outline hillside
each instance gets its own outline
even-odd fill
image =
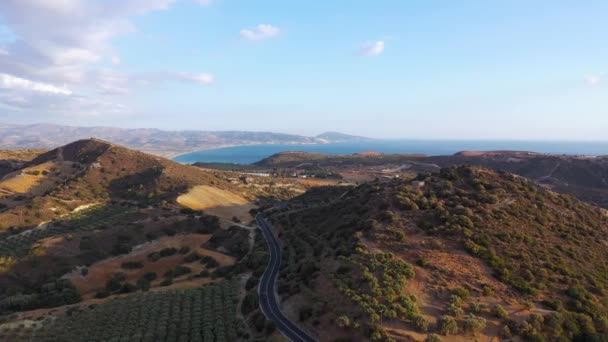
[[[1,195],[0,202],[4,209],[0,213],[0,229],[28,227],[69,212],[80,205],[106,201],[132,201],[152,204],[171,200],[195,185],[208,185],[227,190],[235,190],[234,186],[214,174],[200,169],[179,164],[163,158],[148,155],[97,139],[89,139],[77,141],[42,154],[24,164],[22,168],[4,176],[0,184]]]
[[[0,150],[0,178],[7,174],[16,170],[22,167],[26,162],[30,161],[37,156],[47,150],[41,149],[27,149],[23,150],[21,149],[19,150]]]
[[[161,156],[173,156],[177,154],[208,148],[236,145],[265,144],[289,144],[322,143],[355,139],[360,137],[352,137],[338,133],[333,133],[322,138],[269,132],[225,131],[167,131],[156,129],[131,129],[111,127],[82,127],[47,124],[17,125],[0,124],[0,147],[10,149],[39,148],[55,148],[78,139],[87,139],[93,137],[113,142],[134,149]]]
[[[343,194],[319,188],[289,202],[288,208],[274,211],[271,218],[284,244],[284,262],[279,290],[284,306],[290,308],[291,316],[326,338],[421,341],[430,333],[441,334],[444,341],[489,340],[496,335],[506,339],[515,336],[527,341],[558,340],[604,340],[608,333],[608,257],[605,251],[608,244],[608,213],[570,197],[551,192],[521,177],[474,167],[453,167],[423,178],[417,183],[401,180],[363,184]]]
[[[232,178],[232,174],[207,170],[177,163],[97,139],[84,139],[40,154],[34,153],[0,181],[0,337],[1,341],[75,341],[85,336],[97,340],[130,340],[173,341],[179,336],[181,340],[249,340],[255,336],[267,336],[264,329],[252,332],[237,309],[241,301],[241,288],[251,271],[264,267],[264,257],[250,261],[250,253],[257,238],[254,229],[246,225],[251,218],[249,211],[256,208],[257,197],[263,197],[276,191],[288,196],[289,191],[271,186],[258,188]],[[147,328],[147,324],[155,324],[155,329]],[[159,308],[153,313],[145,308]]]
[[[381,154],[325,155],[316,153],[294,152],[285,152],[273,155],[254,164],[256,167],[279,168],[319,168],[334,172],[343,172],[362,167],[379,167],[388,170],[406,171],[410,173],[417,173],[437,171],[441,167],[447,167],[456,165],[469,164],[512,173],[531,179],[548,188],[563,193],[575,195],[580,199],[603,207],[608,209],[608,157],[585,157],[561,155],[550,155],[520,151],[465,151],[449,156],[432,156],[397,154]]]
[[[410,162],[414,160],[421,159],[425,157],[424,155],[408,154],[401,154],[361,153],[345,155],[329,155],[316,153],[292,151],[278,153],[254,163],[253,165],[262,167],[289,168],[296,168],[305,166],[324,167],[336,167],[341,168],[361,166],[381,165]]]

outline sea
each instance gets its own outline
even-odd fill
[[[608,155],[608,141],[594,142],[568,141],[506,141],[490,140],[486,141],[478,140],[370,140],[368,141],[344,142],[321,144],[264,144],[227,147],[202,150],[177,156],[172,159],[180,163],[209,162],[248,164],[255,162],[280,152],[293,151],[314,152],[333,155],[340,154],[349,154],[367,152],[421,154],[432,156],[443,155],[449,155],[462,151],[470,150],[479,151],[507,150],[526,151],[551,154],[580,155],[591,156]]]

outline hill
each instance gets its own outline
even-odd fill
[[[14,171],[22,167],[24,163],[31,160],[40,154],[47,150],[41,149],[26,149],[24,150],[0,150],[0,178],[9,173]]]
[[[236,190],[232,185],[213,174],[197,168],[179,164],[163,158],[152,156],[97,139],[88,139],[74,142],[42,154],[24,164],[22,168],[4,176],[0,184],[0,189],[3,193],[0,202],[4,209],[0,213],[0,229],[28,227],[69,212],[80,205],[105,201],[128,201],[152,204],[173,199],[179,194],[196,185],[208,185],[225,190]]]
[[[321,167],[333,167],[344,168],[358,166],[364,166],[381,165],[408,162],[419,159],[423,159],[425,155],[407,154],[401,154],[361,153],[346,155],[329,155],[318,153],[291,151],[278,153],[254,163],[253,165],[262,167],[289,168],[295,168],[302,167],[299,165]]]
[[[551,192],[521,177],[480,168],[462,166],[448,168],[413,183],[403,180],[364,184],[340,195],[329,187],[327,192],[319,188],[289,202],[288,208],[274,211],[272,220],[284,244],[284,262],[279,289],[285,307],[292,307],[292,318],[302,320],[308,328],[330,338],[385,340],[423,340],[428,333],[447,334],[452,341],[518,336],[526,341],[557,340],[603,340],[608,332],[607,273],[608,216],[606,212],[568,196]]]
[[[208,148],[237,145],[264,144],[289,144],[322,143],[347,140],[357,138],[335,133],[322,138],[267,132],[229,131],[167,131],[156,129],[131,129],[111,127],[82,127],[47,124],[17,125],[0,124],[0,147],[9,149],[42,148],[52,149],[79,139],[87,139],[93,137],[113,142],[134,149],[161,156],[172,156],[182,153]]]
[[[512,173],[531,179],[548,188],[560,192],[575,195],[580,199],[603,207],[608,209],[608,157],[588,157],[561,155],[551,155],[520,151],[465,151],[449,156],[432,156],[397,154],[364,154],[342,155],[325,155],[316,153],[294,152],[285,152],[274,155],[253,164],[258,167],[279,168],[319,168],[334,172],[348,171],[353,168],[378,166],[383,168],[416,173],[435,171],[442,167],[466,164],[474,165]]]
[[[253,270],[264,267],[264,256],[253,261],[249,260],[254,241],[258,241],[254,229],[246,225],[251,218],[249,211],[255,209],[258,198],[278,190],[271,186],[260,188],[233,179],[231,174],[181,164],[98,139],[84,139],[41,153],[19,154],[21,165],[0,180],[0,341],[72,341],[88,337],[103,340],[123,339],[172,340],[176,334],[187,340],[250,340],[255,335],[264,335],[266,331],[250,332],[243,317],[237,315],[242,283]],[[164,308],[151,316],[139,315],[151,307]],[[180,332],[168,320],[179,321]],[[152,322],[158,329],[145,328]],[[243,277],[236,281],[227,281],[233,277]],[[211,304],[211,296],[219,301]]]

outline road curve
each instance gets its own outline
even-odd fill
[[[276,281],[279,273],[281,262],[281,249],[268,224],[261,214],[257,214],[256,220],[268,245],[270,253],[270,260],[268,265],[260,280],[258,288],[258,292],[261,310],[268,319],[273,322],[278,330],[286,337],[292,341],[297,342],[313,342],[317,341],[291,321],[282,313],[278,304],[276,289]]]

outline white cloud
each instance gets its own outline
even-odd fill
[[[0,56],[5,56],[9,55],[9,54],[8,50],[4,49],[5,48],[0,47]]]
[[[72,91],[65,87],[60,87],[47,83],[42,82],[38,82],[26,79],[3,73],[0,73],[0,88],[4,89],[13,90],[23,90],[36,92],[45,93],[56,95],[72,95]]]
[[[589,75],[585,77],[585,81],[587,85],[592,86],[596,86],[600,84],[603,80],[603,75]]]
[[[191,82],[204,86],[212,84],[214,81],[214,76],[208,73],[185,73],[181,72],[179,73],[172,73],[172,78],[178,81]]]
[[[260,24],[254,28],[248,29],[244,29],[240,31],[240,36],[247,40],[253,41],[257,41],[266,39],[277,36],[281,31],[280,29],[271,25],[264,24]]]
[[[96,85],[96,87],[99,93],[107,95],[117,95],[126,94],[130,92],[127,86],[129,80],[127,76],[118,73],[108,69],[101,69],[92,74],[91,78]]]
[[[101,61],[109,61],[116,66],[120,60],[110,43],[110,39],[135,31],[135,27],[130,20],[133,16],[142,15],[152,11],[160,11],[168,9],[176,0],[0,0],[0,13],[2,13],[2,23],[10,32],[16,38],[0,48],[7,53],[0,52],[1,87],[3,91],[0,97],[0,104],[9,105],[13,108],[23,107],[31,109],[32,113],[61,108],[78,113],[78,106],[82,106],[84,111],[108,109],[115,110],[120,107],[89,96],[81,95],[92,89],[101,94],[124,94],[128,92],[127,83],[129,77],[103,68]],[[66,95],[63,99],[50,100],[49,94]]]
[[[384,41],[380,40],[372,43],[369,43],[365,45],[359,50],[359,54],[366,56],[373,57],[381,55],[384,51],[385,47],[385,45]]]

